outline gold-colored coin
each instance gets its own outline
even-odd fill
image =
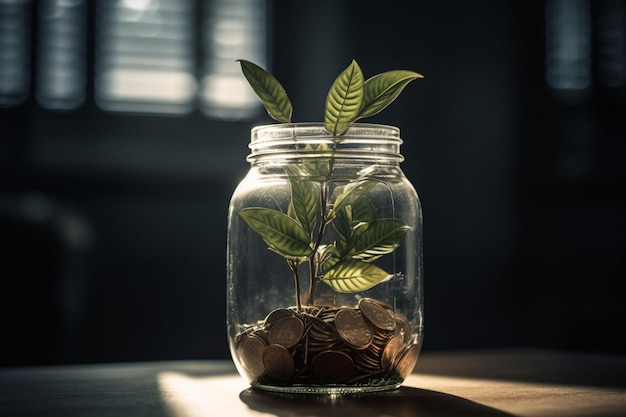
[[[402,379],[406,379],[410,375],[414,368],[418,358],[419,350],[418,345],[411,345],[400,354],[397,359],[395,366],[396,370]]]
[[[295,367],[293,358],[289,352],[284,346],[276,344],[271,344],[264,348],[262,356],[262,361],[266,374],[272,378],[279,381],[285,381],[291,378]]]
[[[354,365],[352,360],[349,355],[341,351],[327,350],[316,355],[311,364],[311,368],[315,376],[321,380],[328,382],[335,382],[344,380],[350,377],[354,370]]]
[[[286,348],[291,348],[299,342],[302,336],[304,329],[304,325],[301,319],[294,316],[287,316],[280,319],[273,323],[269,331],[268,339],[270,344],[278,344],[283,346]]]
[[[247,335],[242,337],[237,347],[237,356],[245,368],[255,377],[259,376],[264,372],[264,368],[262,360],[262,355],[266,345],[259,337],[252,335]]]
[[[367,298],[359,300],[358,306],[367,319],[375,326],[383,330],[394,330],[396,326],[396,321],[394,316],[377,301],[372,299]]]
[[[365,319],[360,311],[350,308],[342,308],[336,314],[334,322],[337,331],[343,340],[355,349],[365,349],[372,343],[373,337],[372,325]]]

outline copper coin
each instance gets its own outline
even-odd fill
[[[398,373],[402,379],[406,379],[410,375],[414,368],[418,358],[419,350],[418,345],[412,345],[409,347],[400,354],[396,362],[395,368]]]
[[[317,326],[313,325],[310,329],[308,333],[306,342],[309,349],[318,350],[325,350],[329,349],[334,345],[341,343],[333,327],[329,324],[323,323],[329,327],[327,328],[321,328]]]
[[[325,321],[311,316],[310,321],[310,332],[315,332],[319,334],[322,334],[326,335],[330,338],[336,338],[336,333],[335,329],[333,325]]]
[[[359,308],[368,320],[375,326],[383,330],[394,330],[396,325],[395,317],[378,302],[372,299],[361,299],[358,304]]]
[[[356,368],[365,372],[370,373],[375,373],[381,371],[380,362],[380,358],[371,352],[369,348],[362,350],[358,350],[351,352],[353,355],[353,360]]]
[[[283,346],[286,348],[291,348],[299,342],[303,334],[304,328],[303,322],[298,318],[294,316],[290,316],[281,318],[271,325],[268,338],[270,344],[278,344]]]
[[[405,317],[398,315],[395,316],[396,320],[396,332],[400,332],[404,339],[405,343],[409,342],[411,338],[411,328],[409,323]]]
[[[381,367],[385,370],[390,369],[394,362],[398,354],[402,350],[404,343],[403,338],[401,334],[397,334],[389,340],[384,349],[383,353],[381,357]]]
[[[294,361],[290,353],[284,346],[276,344],[269,344],[264,350],[262,356],[262,361],[266,374],[279,381],[286,381],[292,376],[294,369]]]
[[[337,313],[335,317],[335,326],[338,333],[345,342],[356,349],[363,349],[368,347],[371,343],[373,339],[373,333],[371,324],[365,319],[360,311],[350,308],[342,308]]]
[[[353,360],[345,352],[329,350],[320,353],[316,355],[311,364],[311,368],[315,376],[321,380],[329,382],[334,382],[344,380],[348,378],[352,375],[354,368]]]
[[[273,323],[282,318],[287,317],[293,316],[293,314],[291,310],[283,308],[278,308],[269,313],[266,317],[264,323],[267,325],[273,324]]]
[[[253,335],[247,335],[241,339],[237,347],[237,356],[245,368],[255,377],[261,375],[264,371],[264,367],[262,361],[262,355],[266,345],[265,344],[262,339]]]

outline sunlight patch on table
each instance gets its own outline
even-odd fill
[[[239,393],[248,387],[239,375],[233,375],[202,377],[196,377],[177,372],[160,372],[157,378],[161,396],[172,417],[241,416],[270,416],[274,415],[251,410],[239,398]]]

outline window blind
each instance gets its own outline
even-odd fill
[[[91,97],[102,111],[167,114],[185,114],[198,109],[209,117],[232,120],[249,118],[257,114],[261,106],[242,74],[237,59],[247,59],[267,68],[268,56],[267,1],[260,0],[0,0],[0,106],[9,107],[18,105],[33,94],[40,107],[70,111],[80,107]],[[86,79],[93,74],[94,80]]]
[[[591,50],[591,9],[590,0],[547,0],[546,5],[546,83],[550,88],[559,90],[570,89],[578,90],[588,88],[591,83],[591,65],[592,61]]]
[[[250,117],[259,111],[260,104],[241,72],[237,59],[246,59],[263,67],[267,65],[266,3],[262,0],[214,0],[207,3],[205,11],[202,39],[203,55],[200,98],[202,111],[210,116],[229,119],[236,119]]]
[[[187,113],[193,109],[196,91],[195,68],[195,37],[194,2],[187,0],[106,0],[98,2],[96,17],[96,72],[95,95],[97,104],[105,110],[160,113]]]
[[[598,50],[598,73],[599,81],[603,86],[611,88],[618,88],[623,85],[626,75],[626,6],[624,0],[596,0],[598,9],[597,16],[597,20],[598,32],[597,36]]]
[[[28,98],[30,93],[31,75],[31,23],[30,0],[0,0],[0,106],[8,107],[18,105]]]
[[[84,102],[86,94],[86,5],[84,0],[39,0],[38,21],[36,87],[35,93],[38,103],[43,107],[52,109],[69,110],[77,108]]]

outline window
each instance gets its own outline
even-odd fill
[[[30,93],[31,37],[31,28],[29,2],[25,0],[0,0],[0,106],[15,106],[27,99]]]
[[[585,89],[591,85],[591,33],[590,0],[548,0],[546,6],[546,83],[553,89]]]
[[[598,27],[598,74],[600,83],[605,87],[616,88],[623,85],[626,74],[626,12],[624,2],[619,0],[603,0],[598,3],[597,23]]]
[[[595,85],[610,88],[618,88],[623,85],[626,74],[626,16],[624,0],[547,0],[546,5],[546,83],[552,90],[583,90]]]
[[[242,76],[236,59],[250,59],[263,67],[267,64],[266,0],[101,0],[94,2],[83,0],[0,0],[0,106],[10,107],[18,105],[29,97],[33,88],[36,101],[41,107],[58,110],[73,110],[83,105],[90,96],[103,111],[162,114],[185,114],[198,110],[210,117],[235,120],[253,117],[261,106]],[[35,60],[35,74],[31,74],[31,63]],[[93,73],[94,80],[87,79]]]
[[[38,14],[37,61],[36,100],[44,108],[67,110],[76,108],[84,102],[86,93],[86,5],[84,0],[40,0]]]
[[[95,89],[96,101],[100,107],[106,110],[161,113],[186,113],[192,110],[196,90],[195,73],[195,41],[193,5],[190,0],[120,0],[120,1],[99,1],[96,16],[96,78]]]
[[[204,52],[204,61],[202,66],[201,95],[202,111],[208,115],[223,118],[244,118],[253,115],[258,110],[258,100],[241,74],[237,59],[246,59],[254,62],[262,67],[266,66],[266,34],[265,3],[253,0],[214,0],[206,10],[204,31],[202,35]]]

